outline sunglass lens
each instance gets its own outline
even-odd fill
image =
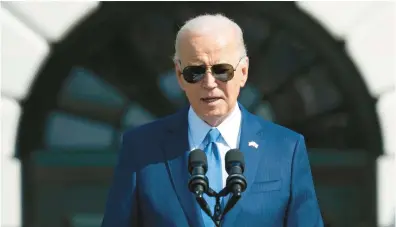
[[[217,64],[212,67],[212,72],[216,78],[217,79],[224,82],[231,80],[233,78],[234,72],[233,66],[228,64]]]
[[[204,76],[206,72],[206,68],[202,66],[187,66],[183,71],[183,75],[185,80],[190,83],[195,83],[201,80]]]

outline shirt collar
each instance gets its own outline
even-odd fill
[[[236,105],[232,111],[220,125],[215,127],[220,131],[221,135],[228,147],[232,149],[237,148],[241,122],[241,111],[238,105]],[[212,127],[202,120],[195,112],[191,106],[190,106],[188,114],[188,120],[190,129],[190,133],[194,143],[193,147],[197,147],[201,145],[207,134]]]

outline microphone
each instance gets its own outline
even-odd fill
[[[246,179],[243,174],[245,167],[245,163],[243,153],[236,149],[231,149],[226,153],[225,160],[226,165],[225,166],[227,172],[229,176],[227,177],[226,184],[228,191],[232,193],[232,196],[228,202],[223,212],[223,216],[232,208],[241,197],[241,193],[245,191],[247,184]]]
[[[237,149],[230,149],[226,154],[225,158],[226,166],[226,170],[229,176],[228,177],[226,183],[228,190],[234,194],[239,195],[244,191],[245,191],[247,185],[246,180],[246,179],[243,174],[245,167],[245,163],[243,153],[241,152]]]
[[[206,176],[205,175],[207,171],[208,168],[207,163],[207,159],[206,155],[203,151],[199,149],[192,150],[189,155],[188,168],[191,177],[190,178],[188,185],[190,191],[197,195],[198,195],[202,194],[208,190],[208,180]]]
[[[209,187],[208,184],[208,179],[205,175],[208,168],[207,163],[207,159],[206,155],[203,151],[199,149],[194,149],[196,150],[191,151],[189,155],[188,166],[188,170],[190,174],[190,178],[188,183],[188,187],[191,192],[194,193],[197,201],[200,206],[208,216],[212,216],[210,208],[203,196],[203,193],[207,192]]]

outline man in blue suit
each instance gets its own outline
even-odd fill
[[[102,227],[152,226],[203,227],[215,226],[213,222],[200,208],[193,195],[188,188],[189,175],[187,165],[189,152],[197,148],[204,150],[208,160],[208,176],[210,187],[219,192],[224,186],[228,175],[224,166],[224,157],[228,150],[237,148],[243,153],[245,160],[245,175],[247,182],[247,187],[239,201],[225,216],[220,225],[226,227],[236,226],[261,227],[322,227],[323,223],[315,192],[307,153],[303,136],[286,128],[264,120],[248,112],[237,100],[240,90],[247,82],[249,60],[246,54],[242,31],[238,25],[231,20],[221,15],[203,15],[190,20],[178,32],[175,45],[175,68],[178,81],[191,105],[172,115],[126,132],[123,134],[122,147],[105,211]],[[205,197],[213,210],[212,201]]]

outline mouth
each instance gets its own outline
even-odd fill
[[[206,98],[201,98],[201,102],[202,101],[206,103],[212,103],[217,101],[221,99],[220,97],[204,97]]]

